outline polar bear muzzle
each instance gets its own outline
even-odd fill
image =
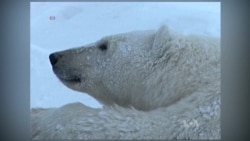
[[[53,71],[60,80],[64,82],[71,83],[80,83],[81,81],[80,74],[78,74],[76,69],[69,67],[66,66],[62,63],[60,62],[63,62],[63,58],[66,56],[64,56],[60,53],[53,53],[49,55],[50,62],[52,66],[53,70]]]

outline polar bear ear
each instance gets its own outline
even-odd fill
[[[153,52],[157,55],[158,58],[161,57],[168,48],[168,42],[172,41],[171,40],[171,35],[170,35],[168,27],[165,25],[162,26],[156,31],[152,47]]]
[[[166,25],[162,25],[157,31],[155,35],[154,41],[153,44],[153,48],[157,48],[161,47],[166,44],[166,41],[168,41],[170,37],[169,34],[169,30],[167,26]]]

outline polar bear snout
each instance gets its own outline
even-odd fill
[[[60,52],[56,52],[49,55],[49,59],[54,73],[60,81],[64,83],[67,86],[73,89],[74,89],[76,85],[80,84],[83,80],[85,80],[81,75],[80,73],[81,71],[79,67],[76,67],[76,64],[74,63],[75,57],[68,53],[68,51],[62,51]]]

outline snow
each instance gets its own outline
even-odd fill
[[[51,68],[48,56],[53,52],[80,46],[94,42],[104,36],[136,30],[158,29],[161,24],[166,24],[173,30],[186,34],[199,34],[220,37],[220,2],[133,2],[31,2],[30,25],[30,63],[31,67],[30,86],[30,108],[39,107],[47,108],[50,107],[57,107],[74,102],[80,102],[86,105],[95,108],[103,107],[98,102],[89,95],[74,91],[63,85],[55,76]],[[54,20],[50,20],[50,17],[55,18]]]

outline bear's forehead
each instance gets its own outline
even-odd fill
[[[134,38],[139,39],[141,38],[142,39],[154,34],[155,34],[155,31],[153,30],[149,30],[145,31],[134,31],[125,33],[121,33],[107,36],[101,39],[104,40],[108,40],[112,41],[110,40],[123,39],[136,39]]]

